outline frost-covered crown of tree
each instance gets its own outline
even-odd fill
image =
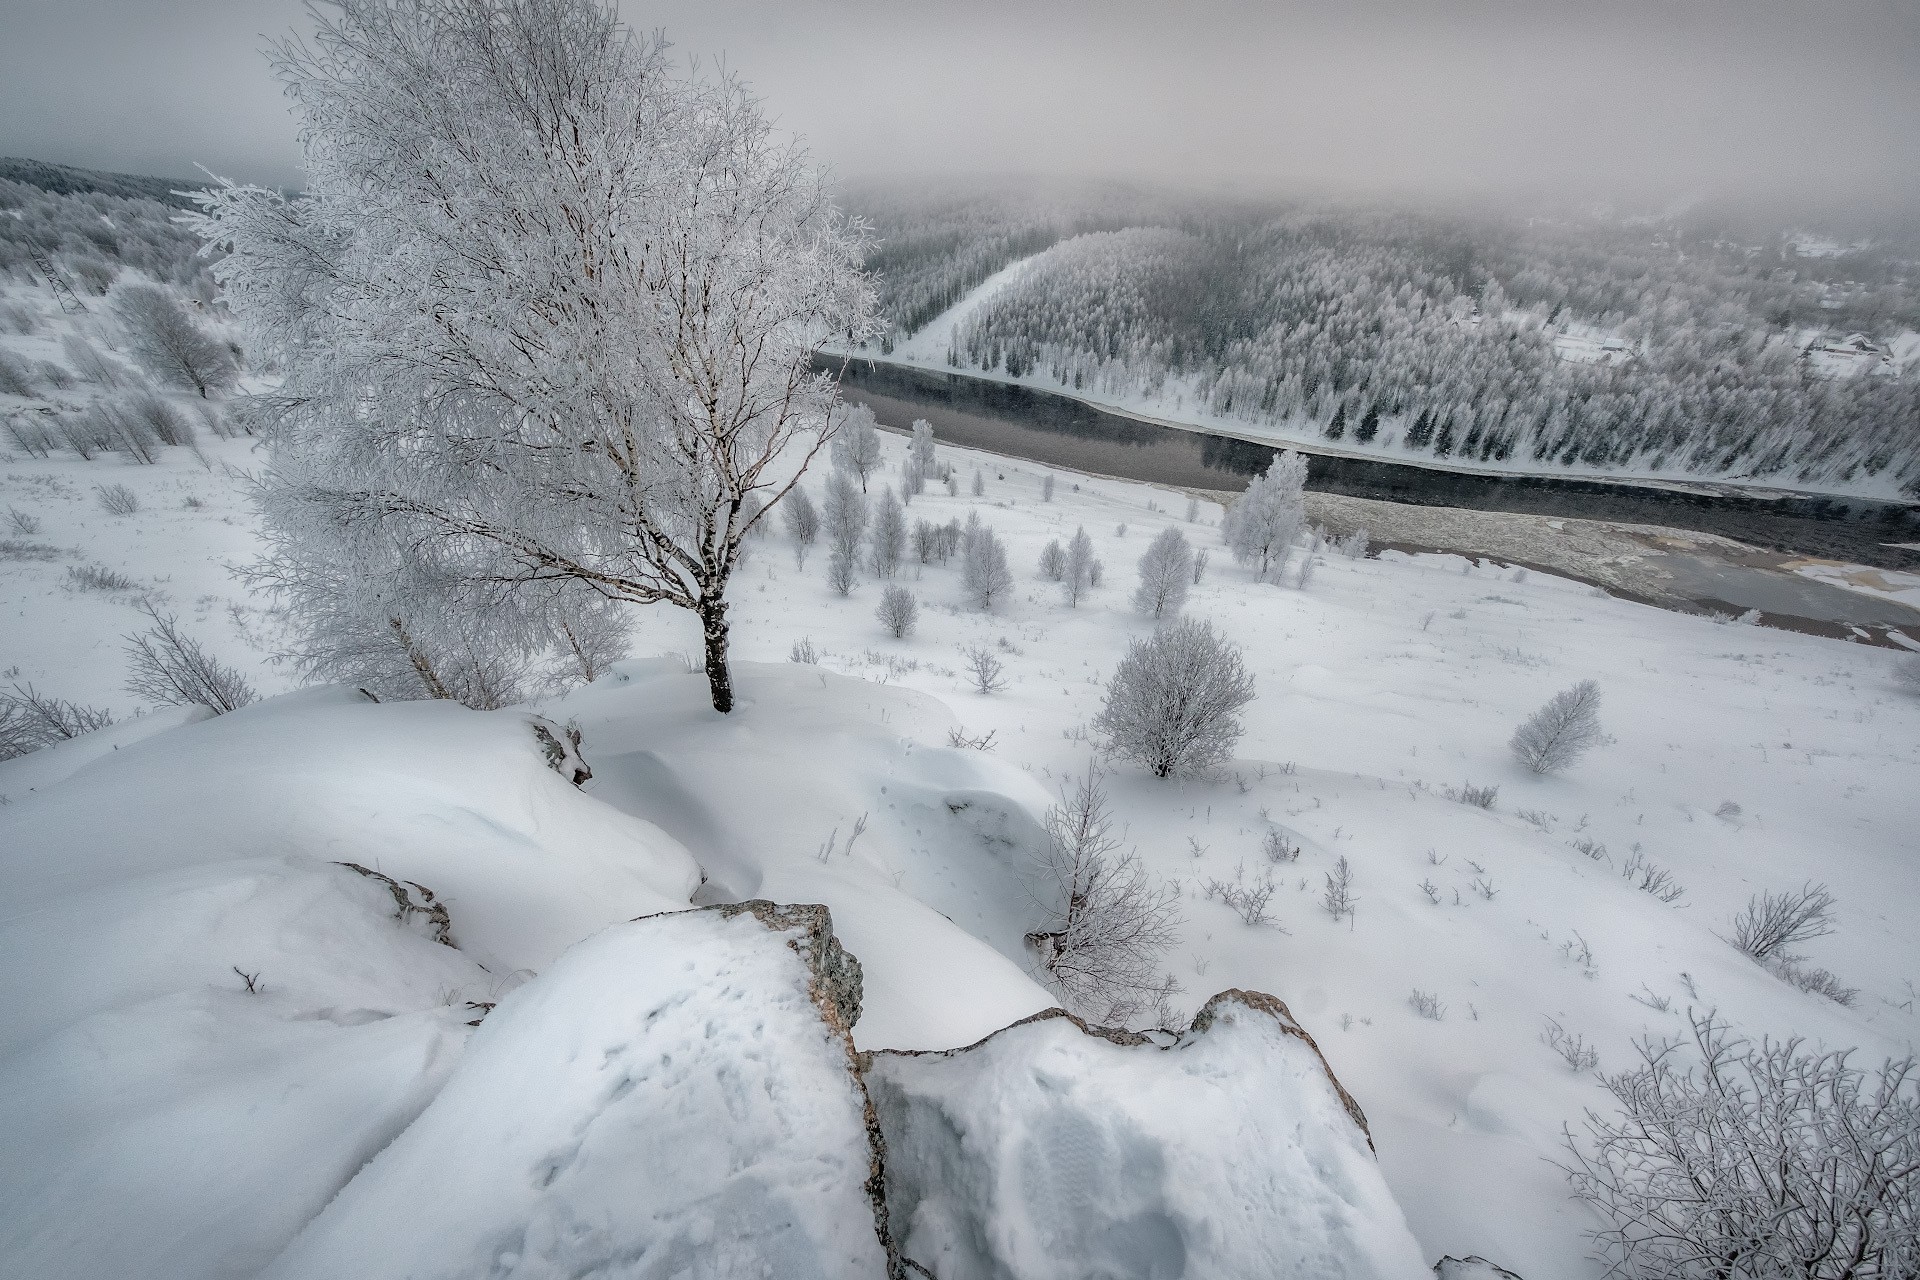
[[[859,268],[865,232],[832,209],[817,172],[797,145],[775,137],[760,106],[735,79],[678,71],[660,38],[631,33],[600,0],[338,0],[309,41],[280,43],[273,61],[300,116],[309,188],[298,198],[228,184],[206,195],[196,229],[230,254],[215,268],[239,317],[285,362],[286,382],[269,404],[271,467],[264,483],[297,499],[271,506],[270,542],[280,550],[309,538],[332,539],[350,564],[362,539],[431,547],[436,563],[462,565],[461,582],[509,591],[552,583],[628,603],[668,602],[700,614],[715,708],[731,708],[725,592],[744,537],[794,484],[789,451],[810,459],[844,416],[833,379],[811,371],[810,354],[823,339],[858,340],[873,330],[874,294]],[[541,609],[505,612],[535,646]],[[297,565],[287,566],[295,612],[312,606]]]

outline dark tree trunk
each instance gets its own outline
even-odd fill
[[[710,600],[701,602],[698,612],[703,627],[706,669],[709,679],[712,703],[715,711],[729,713],[733,706],[733,691],[727,655],[729,628],[726,618],[727,604],[722,600]]]

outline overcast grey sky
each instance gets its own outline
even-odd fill
[[[1478,195],[1519,189],[1630,196],[1790,194],[1911,206],[1920,203],[1920,0],[1276,0],[1029,0],[832,0],[625,0],[630,23],[665,29],[683,53],[725,58],[765,96],[774,114],[843,174],[1037,172],[1279,187]],[[0,152],[120,170],[190,176],[195,161],[238,179],[298,183],[296,131],[258,49],[302,20],[298,0],[0,0]]]

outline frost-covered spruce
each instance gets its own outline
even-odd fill
[[[907,551],[907,537],[903,507],[890,488],[883,486],[874,508],[869,544],[869,564],[876,577],[884,579],[892,578],[898,571]]]
[[[1194,558],[1192,550],[1185,537],[1177,528],[1169,527],[1158,536],[1138,561],[1139,584],[1133,596],[1133,608],[1157,620],[1179,613],[1194,576]]]
[[[1218,634],[1207,621],[1185,619],[1162,628],[1146,639],[1134,639],[1109,682],[1105,707],[1092,724],[1115,754],[1138,761],[1157,776],[1188,776],[1229,760],[1243,728],[1237,714],[1254,696],[1253,681],[1246,672],[1239,648]]]
[[[764,111],[738,80],[677,70],[662,39],[630,32],[606,0],[481,0],[424,6],[341,0],[312,40],[280,46],[277,67],[302,114],[307,186],[299,196],[227,185],[205,195],[195,230],[224,252],[213,269],[236,316],[285,368],[269,436],[268,477],[301,458],[317,481],[302,494],[332,521],[384,525],[402,546],[441,545],[451,565],[479,564],[490,592],[540,599],[564,579],[632,604],[670,603],[700,617],[712,704],[732,709],[727,592],[747,533],[745,497],[758,492],[771,511],[848,416],[833,380],[813,372],[811,355],[828,335],[857,343],[874,331],[874,289],[860,270],[866,233],[839,215],[798,143],[776,138]]]
[[[855,405],[848,413],[832,447],[832,460],[835,468],[851,471],[858,477],[861,491],[866,493],[868,477],[878,469],[882,459],[881,448],[872,411],[865,405]]]
[[[903,639],[912,633],[917,621],[917,602],[911,590],[899,585],[889,585],[885,589],[875,615],[893,638]]]
[[[1277,559],[1284,564],[1288,548],[1305,523],[1304,488],[1306,476],[1305,458],[1290,449],[1279,454],[1268,467],[1228,509],[1221,526],[1224,539],[1238,562],[1256,566],[1257,576],[1264,580]]]
[[[1597,715],[1599,688],[1595,681],[1587,680],[1557,694],[1516,730],[1510,742],[1511,749],[1518,760],[1532,772],[1542,775],[1558,771],[1570,765],[1600,740],[1602,733]]]
[[[1075,607],[1095,582],[1097,562],[1094,558],[1091,539],[1083,527],[1078,527],[1067,549],[1063,584],[1067,605]]]
[[[971,527],[962,542],[962,578],[968,601],[977,608],[988,612],[1014,588],[1005,548],[992,529],[969,519]]]

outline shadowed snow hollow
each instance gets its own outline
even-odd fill
[[[610,929],[573,949],[544,976],[513,993],[489,1016],[441,1094],[413,1125],[357,1177],[266,1274],[278,1280],[597,1276],[846,1280],[890,1274],[884,1210],[879,1199],[881,1157],[846,1026],[858,1012],[858,968],[835,943],[825,910],[758,903],[660,915]]]
[[[871,1055],[867,1079],[888,1145],[888,1198],[903,1253],[944,1280],[1166,1280],[1236,1276],[1307,1280],[1425,1280],[1430,1274],[1374,1161],[1363,1117],[1282,1003],[1260,993],[1228,991],[1208,1002],[1189,1032],[1164,1047],[1140,1036],[1087,1026],[1057,1011],[1015,1025],[970,1048],[942,1053]]]

